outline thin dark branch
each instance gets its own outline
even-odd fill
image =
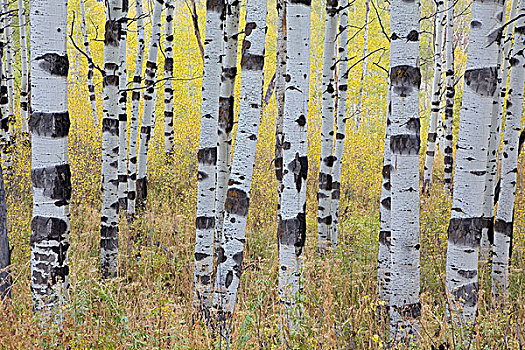
[[[83,55],[85,56],[88,62],[88,64],[91,64],[95,69],[99,71],[103,78],[105,76],[105,72],[97,65],[94,62],[90,56],[77,45],[73,37],[73,30],[75,22],[75,12],[73,12],[73,16],[70,34],[68,35],[70,40],[75,48],[77,50]]]

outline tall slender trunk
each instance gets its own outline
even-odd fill
[[[415,1],[396,0],[392,2],[391,13],[390,83],[391,103],[391,132],[390,136],[391,160],[391,263],[390,332],[394,341],[410,341],[410,335],[418,337],[421,306],[419,299],[420,284],[419,217],[419,156],[420,144],[419,91],[421,76],[418,64],[419,50],[419,24],[420,16],[419,3]]]
[[[81,15],[82,23],[82,29],[84,50],[87,56],[88,66],[88,84],[89,98],[91,106],[92,115],[94,123],[98,126],[98,117],[97,110],[95,89],[94,80],[94,64],[91,53],[88,34],[88,30],[86,17],[85,6],[84,0],[79,0],[80,6]]]
[[[453,319],[460,318],[464,324],[472,325],[475,317],[478,301],[478,258],[481,235],[484,222],[484,191],[487,168],[487,154],[489,131],[492,120],[491,110],[496,92],[497,83],[498,45],[497,40],[502,22],[502,4],[496,1],[484,2],[472,2],[472,10],[462,107],[458,140],[451,217],[448,229],[448,240],[446,270],[447,282],[447,292],[451,305]]]
[[[217,152],[217,141],[220,87],[220,79],[221,69],[220,60],[222,44],[223,27],[222,20],[225,9],[225,0],[206,0],[206,25],[203,70],[201,116],[200,138],[198,156],[198,172],[197,176],[198,184],[196,224],[196,233],[194,261],[195,265],[194,278],[194,304],[196,311],[200,312],[206,316],[211,304],[211,276],[213,268],[214,235],[216,223],[215,210],[215,204]]]
[[[432,181],[435,149],[437,136],[437,129],[438,119],[440,119],[440,113],[442,78],[442,60],[443,30],[445,23],[444,0],[437,0],[435,8],[435,32],[434,55],[434,71],[431,100],[431,110],[428,135],[427,142],[427,146],[424,169],[423,185],[422,192],[427,193],[429,192]]]
[[[330,237],[332,246],[337,248],[338,238],[339,206],[341,173],[343,153],[345,144],[346,130],[346,112],[348,74],[348,0],[341,0],[339,10],[339,31],[338,35],[339,43],[339,61],[338,78],[336,83],[337,87],[337,104],[336,102],[337,115],[334,156],[334,165],[332,171],[332,187],[330,199],[331,203],[331,207],[332,221]]]
[[[378,261],[378,273],[377,278],[378,286],[379,312],[383,318],[387,318],[389,314],[390,299],[391,261],[391,254],[390,250],[391,240],[391,170],[392,167],[391,162],[390,136],[391,132],[391,90],[389,85],[387,96],[387,106],[385,128],[385,136],[382,175],[382,181],[380,205],[380,227],[379,238]]]
[[[10,256],[11,252],[9,245],[7,226],[7,208],[3,174],[1,165],[0,168],[0,304],[7,299],[11,297],[11,287],[12,283],[9,268],[11,264]]]
[[[28,66],[27,45],[26,22],[26,15],[23,0],[18,0],[18,13],[19,23],[20,43],[21,75],[20,98],[20,110],[23,138],[27,138],[29,133],[28,126],[28,113],[29,109],[28,102]]]
[[[218,126],[217,161],[217,179],[215,205],[215,248],[219,248],[223,230],[224,208],[230,173],[232,134],[234,120],[234,104],[235,82],[237,71],[238,37],[239,28],[240,0],[228,0],[226,3],[226,16],[224,36],[224,51],[222,55],[222,70],[219,103]]]
[[[164,4],[163,0],[155,0],[152,19],[152,26],[147,60],[145,74],[145,85],[144,102],[142,118],[142,125],[140,131],[140,138],[138,150],[138,159],[136,193],[136,200],[141,208],[145,208],[147,197],[147,189],[148,185],[147,176],[147,164],[150,139],[153,134],[155,119],[156,86],[157,72],[158,49],[160,43],[161,21],[162,9]]]
[[[104,100],[102,126],[103,137],[102,144],[102,206],[101,229],[101,269],[103,278],[115,277],[117,273],[118,230],[119,226],[118,211],[118,172],[119,134],[119,81],[120,75],[119,46],[121,27],[121,0],[107,0],[106,5],[106,19],[104,45],[104,75],[103,84]]]
[[[521,128],[522,104],[524,95],[525,71],[525,17],[520,17],[516,23],[513,53],[509,61],[512,67],[510,71],[510,81],[507,99],[506,117],[502,156],[500,199],[498,203],[494,228],[494,245],[492,259],[492,283],[493,303],[501,296],[507,297],[509,282],[509,268],[513,230],[514,209],[516,189],[519,141]],[[525,16],[525,1],[520,1],[519,16]]]
[[[142,0],[136,0],[137,35],[137,44],[136,63],[133,81],[130,131],[129,150],[128,175],[128,197],[127,206],[129,216],[133,217],[135,213],[136,199],[136,187],[137,153],[137,149],[139,122],[139,116],[140,98],[141,94],[140,89],[142,78],[143,63],[145,47],[145,35],[143,17]]]
[[[446,92],[445,96],[446,100],[445,106],[444,117],[445,121],[444,126],[445,143],[444,150],[444,186],[445,190],[450,191],[452,190],[452,176],[454,160],[453,155],[453,128],[454,108],[455,86],[454,71],[455,73],[454,60],[454,43],[453,39],[454,31],[454,0],[447,0],[446,5],[446,74]]]
[[[70,224],[69,202],[71,197],[71,176],[68,158],[68,136],[70,124],[67,100],[67,78],[69,66],[67,52],[67,2],[59,0],[33,0],[30,9],[30,32],[31,48],[32,110],[29,124],[32,135],[32,166],[31,177],[33,189],[33,215],[31,225],[31,289],[34,305],[34,310],[47,312],[66,303],[68,299],[69,275],[68,257]]]
[[[370,0],[365,0],[365,13],[364,36],[363,48],[362,61],[362,67],[360,85],[359,99],[358,106],[356,111],[356,115],[355,130],[359,129],[361,121],[364,96],[366,80],[367,68],[368,42],[369,34],[369,24],[370,4]]]
[[[338,16],[337,18],[338,4],[338,0],[326,0],[326,13],[323,58],[322,87],[322,116],[321,139],[321,151],[318,200],[318,251],[323,254],[331,244],[331,239],[330,235],[332,219],[331,206],[332,176],[332,170],[334,162],[333,150],[335,107],[336,90],[335,81],[335,64],[336,60],[335,53]]]
[[[13,63],[13,50],[14,46],[13,39],[12,16],[8,14],[4,17],[5,35],[6,40],[4,48],[5,60],[5,71],[7,90],[7,106],[8,128],[9,130],[6,136],[6,143],[10,145],[12,134],[14,131],[15,114],[14,113],[14,86]],[[3,0],[3,5],[4,13],[9,13],[10,9],[9,6],[11,1],[7,0]]]
[[[164,77],[165,81],[164,88],[164,101],[165,105],[164,112],[164,122],[165,152],[168,156],[173,150],[174,135],[173,132],[173,24],[174,4],[172,0],[167,0],[166,3],[165,38],[165,44]]]
[[[128,0],[122,0],[122,12],[120,20],[119,56],[119,64],[120,68],[119,73],[119,113],[118,117],[119,121],[119,149],[117,169],[118,175],[118,188],[117,192],[119,206],[119,210],[127,210],[127,160],[128,154],[127,121],[128,123],[127,106],[128,95],[127,86],[127,40]]]
[[[4,21],[2,18],[0,21],[0,68],[1,72],[0,77],[0,143],[2,160],[4,161],[4,166],[8,167],[9,165],[8,153],[9,139],[9,125],[8,110],[7,79],[4,61],[6,49],[5,42],[6,41],[5,34]],[[3,8],[3,2],[0,0],[0,7]]]
[[[307,135],[310,65],[310,31],[311,1],[291,0],[286,7],[287,64],[286,69],[287,78],[286,82],[283,124],[283,172],[281,206],[280,215],[279,258],[280,262],[279,277],[279,295],[286,312],[290,317],[296,311],[295,302],[296,295],[300,288],[300,279],[302,252],[306,238],[306,194],[308,167],[307,148]]]
[[[238,128],[235,144],[231,173],[226,197],[223,227],[223,243],[218,255],[217,277],[215,283],[214,306],[219,316],[224,316],[227,320],[235,308],[242,269],[247,218],[249,208],[250,194],[256,150],[258,129],[262,111],[263,78],[266,26],[267,4],[266,0],[248,0],[246,10],[246,16],[245,37],[243,43],[243,53],[241,61],[241,96],[240,100]]]

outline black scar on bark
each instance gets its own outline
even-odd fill
[[[274,159],[275,163],[275,169],[276,177],[278,181],[282,181],[283,177],[283,173],[282,169],[283,165],[283,159],[282,157],[278,157]]]
[[[67,222],[59,218],[48,217],[40,216],[35,216],[32,220],[31,225],[32,235],[31,233],[30,243],[31,245],[43,242],[44,241],[51,240],[60,241],[64,239],[64,235],[67,230]]]
[[[336,159],[336,157],[332,155],[331,155],[324,158],[323,161],[327,167],[333,167],[334,163]]]
[[[217,263],[224,263],[227,259],[224,253],[224,248],[220,246],[219,246],[216,251],[217,261]]]
[[[120,21],[119,21],[115,19],[111,20],[107,20],[105,26],[105,31],[104,44],[110,46],[117,47],[119,46],[119,42],[121,29],[121,25]]]
[[[248,214],[249,206],[249,198],[246,192],[242,190],[234,188],[230,188],[227,192],[227,197],[224,206],[226,212],[237,215],[241,216],[245,216]]]
[[[200,216],[196,218],[196,228],[202,230],[210,229],[215,227],[215,217]]]
[[[390,210],[391,210],[391,197],[387,197],[382,200],[381,199],[381,204],[385,209]]]
[[[453,295],[455,300],[461,300],[464,305],[468,307],[472,307],[477,305],[478,297],[478,291],[479,287],[477,281],[469,284],[465,285],[453,290],[451,294]]]
[[[164,68],[165,72],[172,73],[173,71],[173,58],[167,58],[165,59]]]
[[[222,71],[222,77],[231,80],[235,78],[237,74],[237,67],[230,67],[226,68],[223,68]]]
[[[458,272],[458,274],[464,278],[471,279],[478,275],[478,271],[476,270],[466,270],[460,269],[456,272]]]
[[[211,147],[207,148],[203,148],[199,149],[198,154],[198,162],[205,165],[216,165],[217,159],[217,148],[215,147]]]
[[[411,320],[419,318],[421,315],[421,304],[422,303],[418,302],[417,303],[409,304],[401,306],[396,306],[392,305],[392,306],[400,315],[402,319],[407,320]]]
[[[48,73],[52,75],[67,77],[69,68],[69,63],[67,54],[65,55],[60,55],[56,53],[47,53],[34,59],[40,63],[38,63],[39,67]]]
[[[229,271],[226,276],[225,281],[225,287],[228,288],[231,284],[233,280],[233,272],[231,271]]]
[[[391,246],[391,231],[384,230],[379,232],[379,242],[384,245],[389,246]]]
[[[237,277],[240,279],[242,272],[243,255],[243,251],[242,251],[235,253],[232,257],[232,258],[235,263],[234,267],[233,268]]]
[[[118,119],[111,118],[103,118],[102,123],[102,132],[108,132],[113,136],[118,136],[119,134],[119,123]]]
[[[196,261],[200,261],[204,259],[209,256],[208,254],[195,252],[194,256],[195,260]]]
[[[241,64],[242,69],[251,70],[253,71],[262,70],[264,66],[264,56],[262,55],[256,55],[246,52],[242,55]]]
[[[523,129],[519,137],[518,156],[520,154],[524,143],[525,143],[525,129]]]
[[[429,133],[428,136],[428,141],[431,142],[435,142],[437,137],[437,133],[433,132],[435,133]]]
[[[218,120],[219,124],[219,128],[224,130],[228,133],[232,132],[233,127],[234,115],[234,96],[228,97],[219,97],[219,116]]]
[[[69,201],[71,198],[71,173],[69,164],[62,164],[60,165],[43,168],[32,169],[31,176],[32,183],[34,187],[43,189],[43,193],[44,195],[53,199],[64,201]]]
[[[483,218],[454,218],[450,220],[448,231],[448,241],[460,245],[471,247],[479,247],[484,222]]]
[[[311,6],[311,0],[290,0],[290,3],[293,4],[301,4],[307,6]]]
[[[297,192],[300,192],[302,185],[303,181],[305,181],[307,177],[308,169],[308,161],[306,156],[301,157],[297,153],[294,160],[288,164],[287,169],[294,174],[294,181],[296,185]]]
[[[390,141],[391,153],[399,155],[415,155],[419,154],[420,146],[420,140],[419,135],[394,135],[390,137]]]
[[[465,83],[475,92],[481,96],[493,96],[496,90],[497,86],[497,81],[498,73],[496,67],[486,67],[488,68],[472,69],[465,71]]]
[[[63,112],[48,113],[42,112],[32,112],[29,121],[29,127],[31,131],[35,135],[49,137],[64,137],[68,136],[70,128],[70,122],[69,113],[67,111]]]
[[[148,182],[147,177],[143,177],[145,178],[138,178],[136,182],[136,198],[137,204],[139,208],[144,209],[145,201],[147,198],[147,192]]]
[[[333,181],[335,182],[332,182],[332,187],[331,198],[335,200],[338,200],[340,197],[340,184],[341,183]]]
[[[414,42],[419,40],[419,32],[415,30],[413,30],[409,32],[407,36],[407,41],[412,41]]]
[[[322,218],[320,217],[317,218],[317,222],[320,224],[323,223],[327,225],[331,225],[332,223],[332,216],[330,215],[327,216]]]
[[[494,217],[489,217],[487,218],[483,218],[483,228],[485,228],[487,229],[487,233],[488,239],[491,245],[495,244],[494,243]]]
[[[226,5],[224,0],[207,0],[206,3],[206,7],[207,11],[212,11],[217,12],[222,14],[225,9]]]
[[[322,190],[327,191],[332,190],[332,175],[321,172],[319,174],[319,186],[320,190]]]
[[[296,218],[281,220],[279,221],[280,226],[278,232],[280,232],[279,243],[285,245],[293,245],[297,248],[302,248],[304,245],[306,237],[306,218],[304,213],[299,213]]]
[[[505,222],[505,221],[501,219],[497,219],[494,226],[495,231],[504,235],[508,237],[512,237],[513,235],[513,221],[509,222]]]
[[[419,89],[421,82],[421,75],[419,67],[415,67],[407,65],[401,65],[390,68],[390,76],[391,86],[393,87],[393,91],[398,94],[402,97],[406,97],[411,93],[413,89]]]

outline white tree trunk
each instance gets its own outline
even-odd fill
[[[525,1],[520,1],[519,15],[524,17],[517,19],[514,43],[513,54],[509,61],[512,67],[510,73],[510,83],[507,98],[507,104],[501,168],[501,187],[494,228],[494,243],[492,259],[492,290],[494,301],[499,297],[507,297],[509,282],[509,264],[513,231],[514,206],[516,190],[519,140],[521,128],[522,104],[524,95],[525,71],[525,59],[524,55],[525,45]]]
[[[262,111],[263,78],[266,26],[267,4],[266,0],[247,0],[246,15],[245,37],[243,43],[243,53],[241,61],[241,96],[239,110],[239,119],[231,172],[225,204],[225,213],[223,225],[223,240],[221,249],[218,253],[217,277],[215,283],[214,308],[220,317],[224,316],[227,320],[235,308],[242,269],[243,256],[247,218],[249,209],[250,193],[256,150],[258,129]]]
[[[367,68],[368,42],[369,34],[369,24],[370,4],[370,0],[365,0],[365,13],[364,36],[363,48],[362,61],[362,67],[360,85],[359,100],[357,109],[356,113],[355,130],[359,129],[361,121],[364,96],[366,80]]]
[[[14,82],[13,60],[14,62],[14,39],[13,32],[12,15],[7,15],[4,22],[5,28],[6,37],[5,46],[5,54],[6,76],[7,83],[8,105],[8,115],[9,127],[10,131],[8,136],[10,142],[11,135],[14,131],[15,121],[15,117]],[[10,0],[4,0],[4,12],[7,13],[10,11]]]
[[[337,115],[334,156],[334,165],[332,171],[332,186],[330,203],[332,217],[332,221],[330,237],[332,246],[337,247],[338,240],[339,204],[342,161],[346,134],[346,108],[348,84],[348,0],[341,0],[339,8],[339,31],[338,35],[339,43],[339,64],[337,84]]]
[[[128,119],[127,112],[127,94],[128,96],[127,87],[127,42],[128,0],[122,0],[122,11],[120,21],[119,63],[119,113],[118,117],[119,121],[119,143],[118,166],[118,196],[119,210],[127,210],[127,167],[128,149],[127,126]]]
[[[428,193],[432,182],[434,159],[435,150],[437,135],[437,125],[440,118],[440,113],[442,78],[442,60],[443,30],[445,23],[444,0],[437,0],[435,8],[435,29],[434,58],[434,71],[431,100],[431,109],[425,161],[423,183],[422,193]]]
[[[198,156],[198,186],[196,224],[194,287],[194,307],[206,316],[211,304],[211,276],[213,268],[213,257],[215,222],[215,193],[216,189],[217,141],[221,67],[220,60],[223,34],[222,17],[225,10],[225,0],[209,0],[206,4],[207,10],[203,70],[200,138]]]
[[[334,162],[333,149],[334,131],[335,105],[336,91],[335,80],[336,44],[338,15],[337,17],[338,5],[338,0],[326,0],[325,5],[326,12],[324,44],[323,53],[322,90],[322,114],[321,137],[321,154],[319,179],[318,206],[318,249],[319,253],[323,254],[331,244],[331,236],[330,238],[332,220],[331,205],[332,177],[332,170]]]
[[[391,269],[390,326],[391,338],[395,341],[409,341],[411,335],[417,338],[419,330],[419,318],[421,311],[421,305],[419,300],[420,286],[419,219],[419,154],[420,146],[419,91],[421,76],[418,64],[419,50],[419,22],[420,18],[419,1],[396,0],[392,2],[391,13],[390,83],[391,95],[391,133],[390,137],[391,159]]]
[[[137,44],[136,63],[133,81],[133,86],[131,112],[130,134],[129,149],[128,174],[128,197],[127,206],[129,216],[133,217],[135,213],[136,201],[136,191],[137,149],[139,122],[139,116],[140,98],[141,94],[140,89],[142,78],[143,62],[145,47],[145,40],[144,23],[142,18],[143,14],[142,4],[142,0],[136,0],[137,34]]]
[[[215,248],[219,248],[223,230],[224,208],[230,175],[232,132],[234,120],[234,105],[235,81],[237,73],[238,38],[239,26],[240,1],[236,0],[228,0],[226,3],[226,16],[224,38],[224,51],[222,55],[222,70],[219,101],[218,128],[217,161],[217,179],[215,205],[215,220],[216,225],[215,230]]]
[[[446,16],[447,20],[446,25],[446,87],[445,99],[446,98],[444,116],[445,121],[444,126],[445,143],[444,150],[444,186],[445,190],[450,191],[452,190],[452,176],[454,160],[453,155],[453,128],[454,108],[455,86],[455,81],[454,74],[455,70],[454,63],[454,43],[453,39],[454,31],[454,0],[447,0],[446,5]]]
[[[310,68],[310,32],[311,0],[291,0],[286,6],[287,65],[286,69],[287,79],[286,83],[283,125],[283,174],[282,185],[280,233],[279,240],[279,289],[280,301],[289,317],[296,312],[295,303],[296,295],[300,288],[299,284],[302,255],[302,251],[306,237],[306,192],[308,168],[306,130],[307,132]]]
[[[20,100],[20,110],[22,131],[24,139],[27,139],[29,134],[28,125],[28,113],[29,109],[28,102],[28,65],[27,44],[26,21],[26,15],[23,0],[18,0],[18,14],[19,22],[20,44],[21,73]]]
[[[71,196],[71,176],[68,158],[68,136],[70,124],[67,100],[67,77],[68,73],[67,40],[67,2],[58,0],[33,0],[30,7],[31,73],[32,112],[30,122],[32,137],[32,169],[31,176],[33,188],[33,216],[31,224],[31,289],[34,305],[34,310],[48,312],[55,307],[59,307],[68,301],[69,274],[68,257],[70,225],[69,203]]]
[[[88,66],[88,84],[89,98],[91,106],[92,115],[95,125],[98,125],[98,117],[97,110],[95,89],[94,80],[94,64],[91,53],[88,34],[88,30],[86,16],[84,0],[79,0],[80,6],[81,15],[82,23],[82,29],[84,50],[87,56]]]
[[[160,42],[161,26],[161,17],[163,5],[163,0],[155,0],[152,19],[152,25],[148,55],[145,73],[145,85],[144,102],[142,118],[142,125],[140,131],[140,138],[138,150],[138,159],[136,191],[136,200],[141,208],[145,208],[147,197],[147,189],[148,185],[147,178],[147,165],[149,145],[153,132],[155,121],[156,82],[157,76],[157,70],[158,50]]]
[[[173,132],[173,25],[174,5],[173,1],[169,0],[166,3],[165,38],[165,44],[164,77],[165,81],[164,86],[164,102],[165,106],[164,111],[164,120],[165,152],[168,156],[173,150],[174,135]]]
[[[453,319],[460,318],[464,324],[471,325],[475,317],[478,301],[478,255],[483,224],[485,179],[487,171],[487,154],[489,131],[492,120],[491,112],[497,85],[498,43],[499,29],[502,23],[502,3],[493,1],[487,2],[472,2],[472,10],[462,106],[458,138],[451,218],[448,230],[448,241],[446,271],[447,281],[447,292],[451,305]]]
[[[1,53],[0,62],[0,68],[1,72],[0,77],[0,142],[2,161],[7,169],[9,165],[8,153],[9,135],[8,101],[7,88],[7,77],[4,63],[5,53],[5,42],[6,40],[5,36],[4,21],[0,19],[0,55]],[[0,0],[0,8],[3,8],[3,2]]]
[[[117,172],[118,164],[119,142],[119,79],[120,75],[119,44],[121,25],[121,0],[108,0],[106,4],[106,18],[104,48],[104,69],[105,73],[103,86],[104,100],[102,126],[103,137],[102,144],[102,206],[101,229],[101,261],[102,277],[116,277],[118,264],[117,258],[118,244],[118,177]]]

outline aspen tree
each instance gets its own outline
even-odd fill
[[[453,38],[454,32],[454,0],[447,0],[446,5],[446,74],[446,85],[444,119],[445,120],[444,125],[445,143],[444,150],[444,184],[445,190],[451,191],[452,187],[452,176],[454,160],[453,155],[453,127],[454,107],[455,87],[454,74],[455,70],[454,63],[454,42]]]
[[[88,66],[88,85],[89,97],[91,108],[92,115],[95,125],[98,125],[98,117],[97,110],[95,89],[94,80],[94,64],[91,53],[88,32],[86,17],[85,5],[84,0],[79,0],[81,16],[82,24],[82,29],[84,50],[87,56]]]
[[[29,124],[32,136],[32,163],[31,178],[33,189],[33,215],[31,223],[31,290],[35,311],[51,312],[55,307],[59,307],[68,301],[69,276],[68,253],[69,248],[70,220],[69,204],[71,196],[71,175],[68,157],[68,137],[70,126],[67,99],[67,78],[69,66],[67,52],[67,2],[58,0],[33,0],[30,9],[30,26],[31,98],[32,110]]]
[[[464,324],[472,325],[475,317],[478,301],[478,258],[482,229],[484,225],[484,191],[487,168],[487,152],[490,126],[492,121],[491,111],[497,87],[498,41],[500,35],[503,13],[502,1],[474,1],[472,5],[472,12],[467,56],[464,88],[457,147],[451,217],[448,229],[448,240],[446,270],[448,299],[451,303],[452,317],[455,322],[457,316]]]
[[[164,127],[165,147],[164,145],[165,152],[168,156],[173,150],[173,143],[174,139],[173,128],[173,22],[174,6],[173,1],[167,0],[166,3],[165,30],[165,44],[164,77],[165,81],[164,90],[164,102],[165,106],[164,111],[164,121],[165,129]]]
[[[421,306],[419,299],[420,287],[419,214],[419,154],[420,146],[419,89],[421,81],[420,69],[418,64],[419,50],[419,27],[420,13],[418,1],[396,0],[392,2],[391,13],[390,82],[391,112],[391,132],[390,136],[391,160],[390,176],[391,188],[391,217],[390,221],[391,239],[390,324],[390,333],[393,341],[411,341],[412,337],[418,337]]]
[[[19,22],[20,44],[21,75],[20,96],[20,110],[23,138],[27,138],[29,133],[28,126],[28,115],[29,111],[28,88],[28,63],[27,44],[26,21],[26,16],[24,4],[24,0],[18,0],[18,16]]]
[[[118,102],[119,110],[118,116],[119,124],[119,148],[117,169],[118,177],[118,188],[117,193],[119,206],[119,210],[126,210],[127,206],[127,170],[128,144],[127,121],[128,123],[127,108],[127,40],[128,0],[122,0],[122,11],[120,19],[119,52],[119,98]]]
[[[370,0],[365,0],[365,22],[364,26],[362,62],[362,67],[360,83],[359,100],[356,112],[355,130],[359,129],[361,121],[365,89],[367,70],[368,40],[369,42],[369,26],[370,4]]]

